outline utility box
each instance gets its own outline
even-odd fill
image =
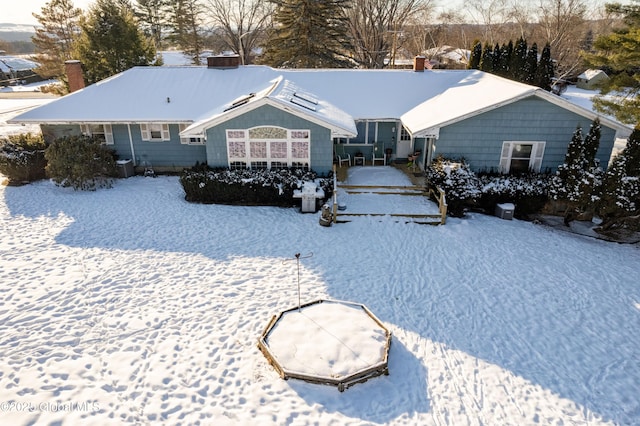
[[[503,203],[501,204],[497,204],[495,210],[495,215],[500,218],[506,220],[512,220],[515,208],[515,205],[512,203]]]
[[[135,174],[133,163],[129,158],[125,160],[118,160],[116,163],[117,173],[120,178],[127,178]]]

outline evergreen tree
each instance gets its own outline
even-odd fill
[[[261,62],[275,67],[306,68],[330,68],[351,67],[352,63],[348,60],[347,55],[349,44],[346,32],[348,27],[345,11],[349,4],[349,0],[271,0],[275,5],[276,11],[273,17],[275,25],[269,36]]]
[[[203,12],[202,6],[199,0],[167,0],[167,7],[169,18],[169,25],[171,29],[171,33],[169,37],[183,52],[187,56],[191,58],[191,63],[195,65],[200,65],[202,54],[204,50],[204,42],[205,36],[203,30],[202,20]]]
[[[75,46],[76,57],[82,62],[86,81],[91,84],[115,74],[136,66],[153,64],[156,59],[156,52],[152,42],[146,38],[138,26],[130,3],[126,0],[97,0],[86,15],[81,21],[81,34]]]
[[[479,40],[475,40],[471,52],[468,67],[468,69],[480,69],[480,64],[482,56],[482,45]]]
[[[488,44],[486,44],[483,50],[479,68],[481,71],[492,73],[493,71],[493,52],[491,46]]]
[[[164,11],[167,6],[167,0],[136,0],[135,9],[135,14],[145,34],[153,40],[156,49],[161,49],[163,44],[163,34],[167,24]]]
[[[607,228],[616,223],[618,218],[636,215],[636,229],[639,225],[637,216],[640,212],[640,125],[636,127],[628,139],[625,147],[613,160],[604,177],[601,198],[598,204],[598,212],[603,219],[603,228]]]
[[[492,72],[499,75],[500,74],[501,64],[501,50],[500,46],[497,42],[492,53]]]
[[[547,91],[551,91],[552,81],[553,83],[554,72],[553,63],[551,57],[551,51],[550,44],[546,43],[545,47],[543,48],[536,72],[534,84],[535,85]]]
[[[79,21],[82,13],[81,9],[74,7],[71,0],[50,0],[42,9],[40,14],[32,14],[40,22],[32,39],[35,46],[35,60],[39,65],[35,71],[43,78],[63,78],[65,74],[64,63],[72,58],[72,45],[79,32]]]
[[[588,67],[606,69],[610,78],[601,85],[601,95],[594,98],[594,107],[601,112],[615,116],[621,122],[634,125],[640,124],[640,5],[609,4],[607,7],[608,11],[625,17],[626,27],[615,31],[608,35],[603,35],[597,38],[593,45],[594,53],[584,55]],[[608,99],[603,96],[613,92],[619,92],[625,96],[616,96],[614,100]]]
[[[510,41],[508,45],[503,43],[500,49],[500,60],[497,69],[495,70],[496,74],[501,75],[499,76],[507,77],[509,73],[509,65],[513,51],[513,45]]]
[[[527,54],[524,66],[523,74],[523,78],[522,82],[529,84],[534,84],[535,78],[537,72],[538,60],[538,56],[537,45],[535,42],[528,51]]]
[[[509,74],[510,78],[516,81],[524,81],[525,71],[525,66],[527,55],[527,43],[521,36],[516,43],[512,54],[511,61],[509,68],[510,70]]]
[[[595,212],[595,206],[599,199],[604,171],[599,166],[599,161],[596,156],[600,141],[601,129],[600,121],[596,119],[591,125],[587,135],[583,140],[581,127],[577,128],[568,147],[564,163],[559,166],[556,175],[552,180],[549,192],[552,199],[569,201],[568,213],[578,212]]]

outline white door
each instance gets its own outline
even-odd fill
[[[396,158],[400,158],[405,159],[407,158],[409,154],[413,153],[412,144],[413,146],[412,140],[399,140],[397,143],[396,154]]]

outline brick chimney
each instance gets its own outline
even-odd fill
[[[208,68],[224,69],[237,68],[240,64],[240,55],[221,55],[219,56],[215,56],[207,57],[207,64]]]
[[[69,85],[69,89],[70,93],[81,89],[85,87],[85,85],[81,62],[77,60],[69,60],[65,62],[65,69]]]
[[[414,58],[413,65],[413,70],[416,72],[423,72],[425,69],[425,63],[426,59],[425,56],[417,56]]]

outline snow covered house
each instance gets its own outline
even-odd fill
[[[603,70],[593,69],[588,69],[582,73],[577,77],[576,86],[579,88],[589,90],[595,90],[598,84],[604,81],[609,79],[609,77]]]
[[[553,169],[564,160],[567,146],[577,126],[588,129],[596,114],[562,98],[539,89],[475,70],[424,70],[424,58],[416,58],[413,70],[299,69],[276,69],[264,66],[240,66],[236,57],[211,57],[207,66],[136,67],[79,90],[50,103],[16,116],[11,122],[39,124],[47,140],[62,136],[83,133],[101,137],[115,149],[121,159],[131,159],[136,167],[151,166],[158,171],[176,170],[206,162],[210,167],[254,168],[308,167],[320,173],[331,171],[337,143],[348,153],[362,152],[370,164],[374,145],[384,144],[392,159],[401,161],[416,151],[422,152],[418,161],[422,168],[439,154],[455,158],[464,157],[474,170],[500,170],[504,172]],[[632,129],[602,116],[602,137],[598,156],[606,165],[616,137],[626,137]]]

